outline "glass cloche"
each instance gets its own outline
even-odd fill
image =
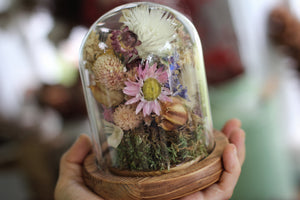
[[[83,41],[80,52],[80,70],[90,122],[95,154],[98,168],[108,170],[115,174],[132,176],[146,176],[159,173],[166,173],[185,168],[209,155],[215,146],[204,65],[200,40],[196,30],[193,25],[185,16],[170,8],[152,3],[138,2],[123,5],[112,10],[101,17],[93,24]]]

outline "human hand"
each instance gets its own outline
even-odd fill
[[[84,184],[82,171],[82,167],[84,159],[91,150],[92,146],[90,139],[87,135],[81,135],[68,151],[62,156],[60,163],[60,167],[59,178],[55,190],[55,200],[104,200],[95,194]]]
[[[245,159],[245,133],[241,128],[240,130],[241,124],[240,120],[235,119],[231,119],[223,126],[222,132],[226,135],[229,140],[229,144],[225,147],[223,154],[223,160],[224,170],[219,181],[211,186],[201,191],[196,192],[190,195],[180,199],[181,200],[225,200],[230,199],[232,195],[237,182],[240,175],[242,165]]]
[[[222,175],[220,181],[206,189],[183,198],[180,200],[200,200],[229,199],[231,196],[240,174],[241,168],[245,158],[245,135],[244,131],[240,129],[241,124],[239,120],[234,119],[227,122],[222,130],[224,134],[228,137],[230,143],[226,147],[223,154],[223,161],[225,170]],[[81,135],[73,145],[61,158],[59,178],[55,190],[55,200],[80,200],[84,199],[95,200],[104,200],[98,196],[85,186],[82,173],[82,167],[84,159],[90,151],[92,146],[89,137],[86,135]]]

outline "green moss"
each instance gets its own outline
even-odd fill
[[[148,128],[147,126],[138,128],[132,131],[126,131],[120,144],[116,150],[117,153],[114,162],[114,167],[124,170],[146,171],[159,170],[164,170],[181,163],[192,160],[200,156],[205,158],[208,154],[204,142],[204,131],[203,124],[199,123],[192,126],[184,126],[173,132],[168,132],[154,124]],[[194,130],[189,127],[196,127]]]

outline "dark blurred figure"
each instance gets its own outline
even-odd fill
[[[296,63],[296,68],[300,73],[300,23],[297,19],[287,8],[283,7],[278,7],[280,8],[276,8],[270,13],[268,25],[270,38],[277,44],[284,47],[288,55],[292,56],[295,59]]]
[[[59,84],[55,85],[50,85],[44,84],[41,88],[37,93],[37,97],[40,104],[44,107],[50,107],[56,111],[62,116],[64,120],[69,120],[81,118],[85,118],[87,114],[86,111],[86,107],[83,92],[82,85],[79,79],[74,86],[68,87]]]

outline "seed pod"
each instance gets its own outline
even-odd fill
[[[161,109],[162,107],[161,114],[161,118],[160,116],[161,122],[159,123],[162,128],[167,131],[171,131],[183,125],[187,122],[188,117],[188,113],[184,105],[180,99],[175,97],[172,97],[172,101],[170,102],[165,102],[161,103]]]
[[[124,99],[124,95],[121,90],[108,90],[106,87],[99,83],[98,82],[96,86],[90,86],[90,87],[95,98],[99,103],[101,103],[107,107],[110,107],[119,105]]]

